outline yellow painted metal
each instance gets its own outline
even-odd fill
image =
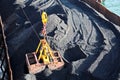
[[[36,52],[37,54],[40,47],[41,43],[40,41],[36,50]]]
[[[43,25],[47,25],[46,24],[48,20],[47,13],[43,11],[41,16]]]
[[[38,56],[38,62],[41,58],[42,59],[44,64],[49,64],[50,62],[50,58],[52,57],[51,53],[52,55],[52,52],[49,45],[45,39],[44,39],[40,40],[40,41],[36,50],[36,54],[40,54]]]

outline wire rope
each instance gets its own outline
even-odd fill
[[[40,37],[34,28],[32,23],[26,13],[23,8],[21,8],[23,12],[23,13],[28,21],[30,21],[30,24],[34,32],[40,41]]]

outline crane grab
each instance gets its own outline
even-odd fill
[[[35,74],[40,72],[44,70],[46,67],[46,66],[51,70],[56,70],[62,68],[64,65],[65,64],[62,58],[62,57],[58,51],[55,51],[51,49],[49,44],[47,42],[45,38],[46,34],[46,25],[48,20],[47,15],[47,13],[46,12],[42,12],[41,18],[42,18],[43,27],[42,34],[44,35],[44,39],[41,39],[39,43],[35,52],[29,53],[26,54],[26,62],[28,67],[29,73]]]

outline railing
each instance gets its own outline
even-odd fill
[[[2,22],[1,15],[0,17],[0,80],[13,80],[12,76],[12,72],[11,68],[10,61],[8,53],[8,48],[6,42],[5,38],[6,40],[4,32],[4,26]]]

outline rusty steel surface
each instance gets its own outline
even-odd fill
[[[11,68],[9,55],[8,52],[8,48],[6,42],[6,38],[4,32],[4,26],[2,22],[1,15],[0,17],[0,22],[1,36],[1,42],[0,49],[1,47],[0,59],[0,63],[1,61],[0,66],[0,67],[1,72],[0,77],[1,75],[0,80],[13,80],[12,76],[12,72]]]
[[[112,12],[107,9],[98,2],[95,0],[81,0],[88,4],[96,10],[102,14],[109,20],[115,24],[120,26],[120,16],[119,16]]]

